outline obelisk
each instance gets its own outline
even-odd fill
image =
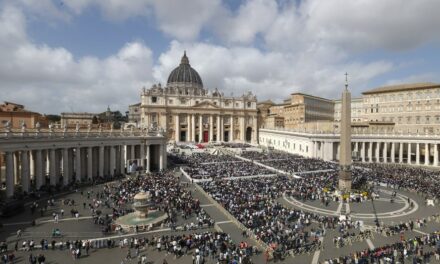
[[[345,88],[342,94],[341,111],[340,134],[340,152],[339,163],[340,167],[339,176],[339,190],[344,193],[351,191],[352,180],[351,173],[352,154],[351,151],[351,94],[348,89],[348,75],[346,72],[346,79]]]

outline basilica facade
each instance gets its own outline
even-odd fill
[[[165,129],[168,141],[181,142],[242,142],[257,143],[257,101],[256,96],[249,92],[239,97],[228,97],[216,89],[212,90],[205,89],[201,78],[197,71],[191,67],[185,52],[179,65],[170,73],[165,88],[158,84],[153,85],[150,89],[143,89],[141,93],[140,114],[140,122],[139,126],[144,128],[155,127]]]

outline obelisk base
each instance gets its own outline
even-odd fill
[[[352,186],[351,171],[345,171],[343,170],[339,172],[339,190],[344,193],[352,191],[351,190]]]

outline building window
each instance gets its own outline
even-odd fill
[[[247,102],[247,107],[250,108],[252,104],[251,102]]]
[[[171,98],[169,101],[169,104],[173,104],[173,100]]]
[[[152,98],[151,96],[152,103],[157,103],[157,97],[153,96]]]

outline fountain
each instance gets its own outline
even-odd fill
[[[137,226],[142,229],[149,228],[162,222],[168,217],[165,213],[158,210],[149,210],[154,205],[151,200],[151,196],[150,192],[139,192],[134,197],[133,208],[136,211],[120,217],[114,222],[123,229],[128,229],[133,228]]]

